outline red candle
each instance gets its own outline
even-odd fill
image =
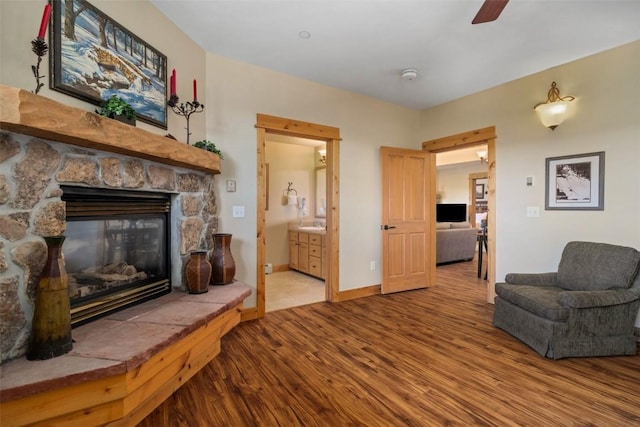
[[[172,73],[170,79],[170,96],[174,96],[176,93],[176,72],[174,68],[172,71]]]
[[[45,6],[43,14],[39,31],[38,36],[38,38],[43,39],[48,25],[51,12],[51,6],[52,5],[49,4],[45,5]]]
[[[195,78],[193,81],[193,97],[194,101],[197,101],[197,82]]]

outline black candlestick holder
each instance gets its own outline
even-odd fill
[[[186,121],[187,139],[187,143],[189,146],[189,138],[191,134],[190,130],[189,125],[190,116],[194,113],[201,113],[204,109],[204,105],[195,100],[191,102],[179,103],[179,97],[174,94],[169,99],[167,103],[175,114],[185,117]]]
[[[42,38],[38,37],[32,41],[32,50],[38,57],[36,65],[31,66],[33,74],[36,80],[36,88],[34,92],[36,95],[45,84],[39,81],[46,76],[40,76],[39,71],[40,66],[43,56],[47,54],[48,50],[47,43]]]

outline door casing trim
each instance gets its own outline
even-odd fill
[[[339,293],[339,191],[340,129],[333,127],[263,114],[258,113],[256,117],[257,143],[257,209],[256,216],[257,220],[256,249],[257,253],[256,278],[256,307],[249,308],[243,311],[242,321],[264,317],[266,309],[265,290],[265,264],[266,260],[265,245],[266,180],[265,167],[265,141],[268,133],[320,140],[326,142],[327,192],[327,207],[325,245],[327,249],[326,257],[328,261],[326,282],[326,300],[332,302],[341,300]]]
[[[488,214],[487,218],[489,226],[488,229],[488,257],[487,266],[488,270],[487,297],[487,302],[493,304],[495,296],[495,269],[496,251],[495,247],[496,223],[496,211],[495,207],[496,201],[496,162],[495,158],[496,148],[496,135],[495,126],[488,127],[474,130],[446,137],[426,141],[422,142],[422,149],[434,153],[456,150],[462,148],[467,148],[486,144],[488,153],[488,172],[487,170],[489,191],[488,196]],[[432,182],[432,191],[435,191],[435,182]],[[435,233],[435,223],[432,229],[432,233]]]

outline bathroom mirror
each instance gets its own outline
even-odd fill
[[[326,218],[326,167],[322,167],[316,168],[315,173],[316,182],[315,189],[315,216],[321,218]]]

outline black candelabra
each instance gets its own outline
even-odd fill
[[[31,66],[33,74],[36,80],[36,88],[34,92],[36,95],[45,84],[39,81],[46,76],[40,76],[39,71],[40,66],[43,56],[47,54],[48,50],[48,46],[44,39],[38,37],[31,41],[32,46],[32,50],[38,57],[36,65]]]
[[[190,116],[194,113],[201,113],[204,109],[204,105],[199,103],[195,98],[193,101],[184,103],[179,103],[179,98],[176,94],[172,94],[167,103],[175,114],[186,117],[187,140],[186,141],[189,145],[189,138],[191,134],[190,130],[189,125]]]

